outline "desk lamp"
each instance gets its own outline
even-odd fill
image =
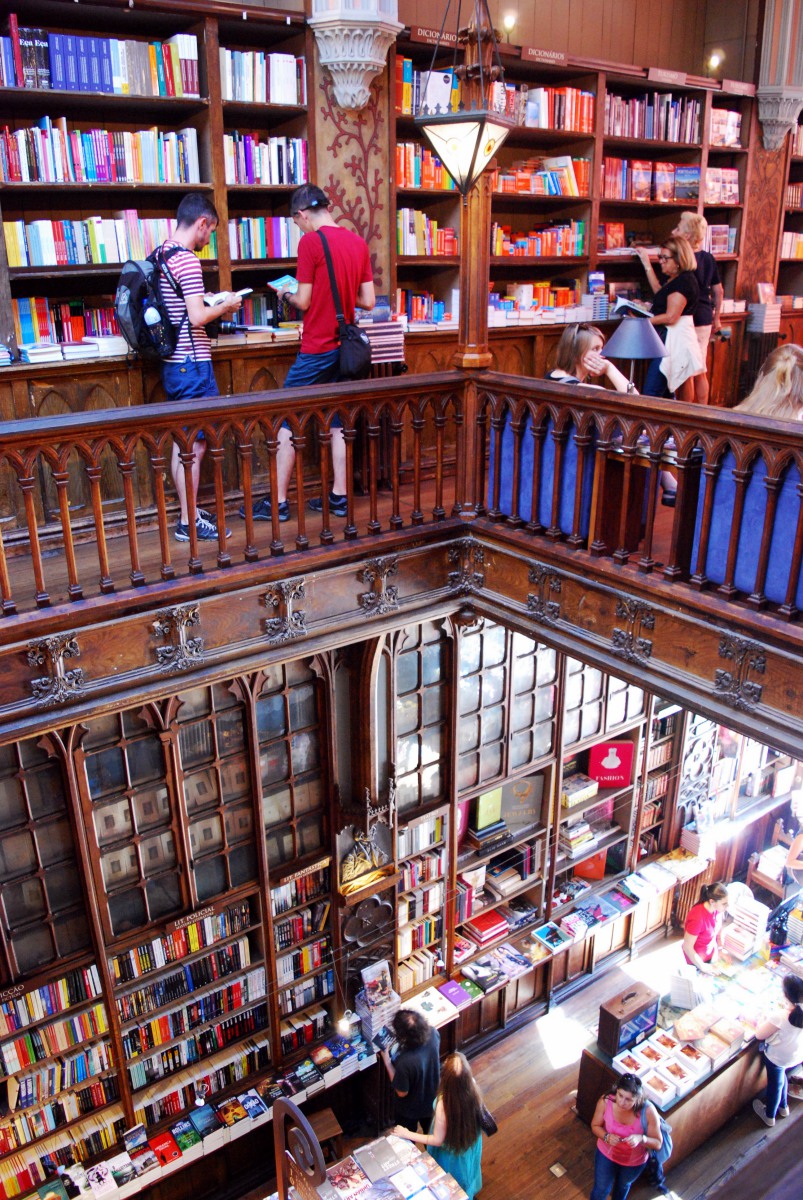
[[[631,359],[629,386],[629,392],[634,390],[633,380],[635,359],[642,360],[660,358],[667,356],[667,349],[652,325],[646,318],[636,317],[624,317],[620,322],[618,327],[605,345],[603,352],[607,358]]]

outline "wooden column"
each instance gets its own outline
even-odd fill
[[[466,197],[462,211],[459,283],[460,293],[459,342],[453,361],[453,366],[464,369],[486,369],[492,364],[492,355],[488,347],[488,290],[490,267],[490,228],[492,171],[490,165]]]

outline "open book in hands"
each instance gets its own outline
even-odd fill
[[[204,303],[208,306],[213,307],[226,301],[230,295],[235,295],[244,297],[252,293],[253,289],[249,287],[233,293],[227,291],[211,294],[204,294]]]
[[[652,314],[649,306],[645,305],[624,297],[618,297],[611,311],[611,315],[625,313],[642,317],[648,317]]]
[[[287,292],[295,294],[298,288],[298,281],[294,276],[286,274],[273,281],[268,281],[268,286],[280,294]]]

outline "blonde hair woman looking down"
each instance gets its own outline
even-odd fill
[[[794,344],[779,347],[770,353],[762,365],[754,387],[748,397],[737,406],[738,410],[783,420],[803,420],[803,348]]]

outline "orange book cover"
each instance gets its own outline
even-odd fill
[[[666,162],[655,162],[653,169],[653,181],[654,199],[659,202],[670,202],[674,200],[674,186],[675,164]]]

